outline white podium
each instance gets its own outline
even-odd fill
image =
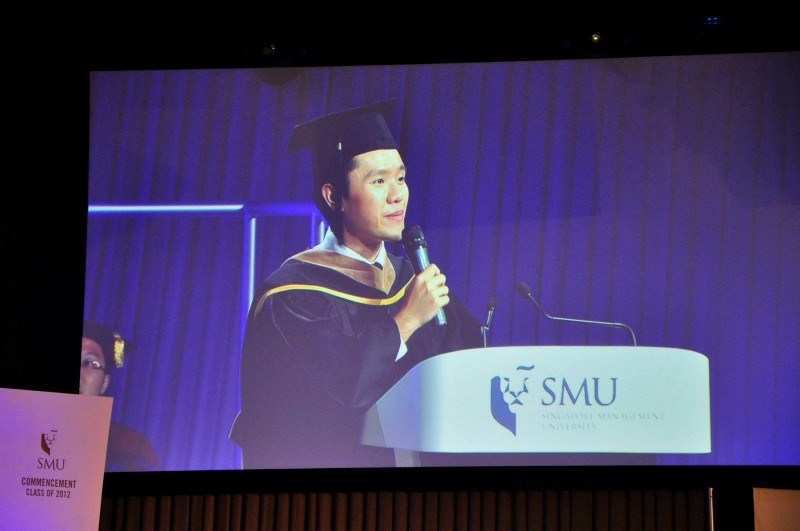
[[[517,346],[470,349],[442,354],[421,362],[408,373],[367,412],[362,442],[368,445],[395,448],[399,466],[404,457],[413,463],[414,452],[489,453],[705,453],[711,452],[710,429],[709,365],[706,356],[693,351],[671,348],[611,346]]]

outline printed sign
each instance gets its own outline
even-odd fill
[[[103,479],[113,398],[105,397],[0,388],[0,471],[0,529],[81,531],[98,530]]]

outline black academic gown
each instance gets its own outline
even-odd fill
[[[308,250],[289,259],[260,286],[249,312],[241,362],[242,408],[234,423],[229,437],[242,448],[244,468],[294,468],[389,467],[396,466],[392,449],[367,446],[360,443],[365,413],[386,391],[417,363],[437,354],[482,346],[481,326],[453,294],[446,308],[447,326],[440,327],[432,320],[415,332],[407,342],[408,352],[396,362],[401,339],[393,317],[414,274],[411,264],[406,258],[389,255],[384,270],[331,251]]]
[[[106,472],[159,471],[160,467],[159,459],[149,438],[145,435],[122,424],[111,422],[109,433],[106,460]]]

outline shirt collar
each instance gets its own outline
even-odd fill
[[[387,255],[384,243],[381,241],[381,248],[375,261],[371,262],[361,255],[344,245],[340,244],[330,228],[328,228],[325,234],[323,241],[314,247],[315,250],[326,250],[335,252],[355,259],[371,265],[380,264],[381,269],[385,266]]]

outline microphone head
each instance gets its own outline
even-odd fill
[[[402,242],[403,246],[406,251],[422,248],[426,248],[427,246],[424,235],[421,228],[417,225],[407,227],[403,230],[402,237]]]
[[[517,292],[524,297],[528,297],[530,295],[531,291],[528,285],[524,282],[518,282],[516,286]]]
[[[496,297],[492,295],[489,299],[488,304],[488,309],[491,310],[495,310],[498,302]]]

